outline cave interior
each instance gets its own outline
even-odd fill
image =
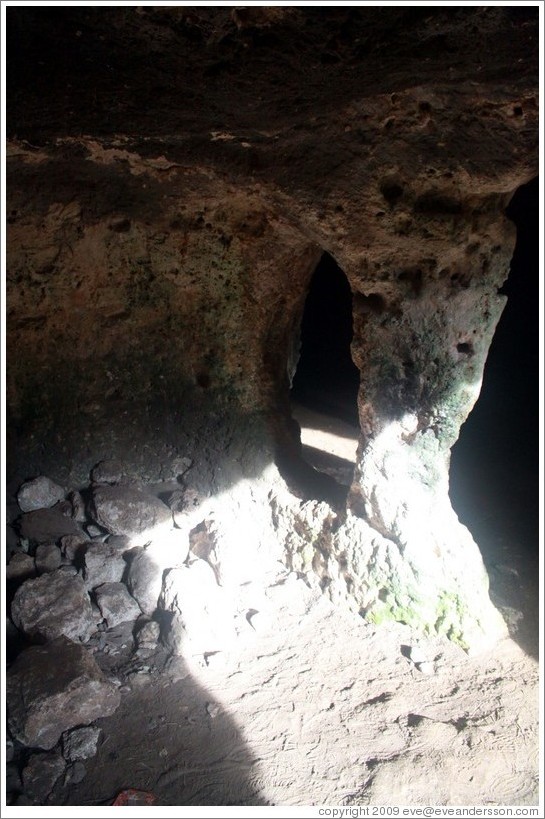
[[[266,691],[265,656],[290,664],[289,628],[319,656],[312,618],[323,617],[338,691],[341,669],[359,639],[390,675],[382,646],[396,645],[391,674],[429,675],[438,698],[453,666],[494,651],[535,687],[540,583],[539,322],[543,294],[539,274],[538,9],[533,7],[191,6],[34,7],[20,3],[6,8],[7,122],[5,153],[6,357],[4,499],[8,805],[143,804],[290,804],[321,801],[311,786],[298,798],[296,783],[252,776],[263,757],[247,749],[241,722],[257,726],[266,699],[248,707],[247,691]],[[351,797],[330,785],[329,799],[383,800],[396,738],[366,755],[366,777],[356,785],[356,757],[348,764]],[[137,744],[138,718],[153,712],[150,749],[135,791],[121,789],[131,765],[107,766]],[[518,804],[535,804],[534,725],[516,747],[528,766],[501,793]],[[465,713],[437,719],[447,733],[428,742],[443,753],[473,723]],[[399,758],[414,761],[424,718],[407,709]],[[386,732],[391,730],[390,693],[373,689],[371,680],[357,682],[366,705],[380,706]],[[164,737],[155,691],[169,684],[163,711],[185,723],[178,742]],[[297,731],[289,720],[270,748],[302,748],[306,711]],[[401,773],[391,799],[428,804],[433,796],[405,785]],[[485,781],[440,796],[441,800],[484,800]],[[480,680],[485,705],[495,667],[486,659]],[[110,751],[98,739],[102,730],[119,744]],[[185,770],[187,747],[202,761]],[[459,675],[469,691],[474,682],[464,665]]]

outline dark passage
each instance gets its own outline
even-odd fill
[[[460,518],[470,529],[480,545],[490,538],[514,540],[521,552],[535,552],[538,544],[538,519],[539,511],[538,488],[539,453],[538,436],[539,406],[538,383],[539,361],[538,178],[516,191],[506,213],[517,225],[517,242],[508,279],[501,292],[509,297],[494,336],[486,363],[481,394],[469,418],[462,427],[460,437],[452,452],[450,480],[452,503]]]
[[[359,371],[352,361],[350,350],[352,335],[352,296],[348,280],[333,258],[328,253],[324,253],[313,276],[305,306],[301,330],[301,347],[300,358],[294,380],[291,395],[293,400],[303,405],[356,425],[358,424],[357,397],[359,382]]]
[[[517,225],[517,242],[508,279],[502,290],[509,297],[491,345],[485,369],[481,394],[452,451],[450,478],[451,502],[461,521],[467,525],[479,546],[489,574],[491,599],[500,609],[509,626],[511,634],[525,651],[537,658],[539,649],[539,581],[540,567],[539,544],[539,356],[538,179],[518,189],[507,210],[507,214]]]

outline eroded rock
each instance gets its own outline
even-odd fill
[[[7,673],[6,687],[9,727],[13,736],[25,745],[49,750],[55,745],[63,733],[77,726],[86,725],[101,717],[113,714],[120,702],[120,695],[116,687],[105,677],[92,657],[83,646],[74,643],[63,636],[43,645],[31,647],[20,654]]]

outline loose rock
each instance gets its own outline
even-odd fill
[[[39,803],[44,803],[47,799],[56,783],[64,772],[66,767],[65,761],[59,753],[55,752],[51,753],[38,753],[32,754],[27,765],[23,771],[22,777],[24,789],[26,794]]]
[[[90,524],[85,527],[86,532],[90,538],[100,538],[105,539],[107,536],[102,528],[93,524]]]
[[[60,567],[62,560],[62,554],[60,548],[52,543],[38,545],[35,555],[35,562],[36,568],[39,573],[46,573],[51,572]]]
[[[13,580],[21,580],[32,577],[36,574],[36,570],[34,558],[23,552],[18,552],[12,556],[12,557],[6,568],[6,578],[8,581]]]
[[[133,547],[130,538],[124,535],[110,535],[106,541],[109,547],[121,553],[124,553]]]
[[[93,726],[78,728],[64,733],[62,737],[62,743],[63,755],[65,759],[72,762],[76,760],[91,758],[96,754],[98,741],[101,733],[101,729]]]
[[[86,513],[85,504],[82,496],[79,491],[74,491],[69,494],[68,499],[72,507],[72,516],[77,522],[84,523],[86,520]]]
[[[99,609],[109,628],[111,628],[123,622],[132,621],[136,620],[141,614],[140,608],[137,602],[129,593],[126,586],[120,582],[108,582],[97,587],[95,591]]]
[[[160,626],[158,622],[151,620],[144,624],[137,633],[136,638],[137,644],[139,649],[151,649],[155,647],[159,639],[160,633]]]
[[[14,758],[15,752],[13,739],[9,735],[6,739],[6,749],[5,758],[7,763],[11,763]]]
[[[22,780],[18,765],[14,763],[8,762],[5,769],[6,783],[6,792],[8,796],[20,792],[22,789]]]
[[[100,485],[93,488],[91,510],[95,521],[112,534],[125,535],[131,538],[133,545],[142,545],[150,541],[162,531],[169,531],[172,526],[172,514],[169,508],[155,496],[133,487]]]
[[[20,550],[19,538],[13,527],[9,523],[6,526],[6,550],[8,558],[13,554]]]
[[[63,514],[62,508],[54,507],[50,509],[43,509],[28,512],[21,516],[19,523],[19,529],[22,537],[36,543],[52,542],[57,541],[65,535],[78,535],[83,533],[77,522]]]
[[[84,764],[79,760],[67,767],[64,780],[64,786],[81,783],[87,774],[87,770]]]
[[[91,542],[86,549],[83,559],[83,578],[88,589],[95,588],[105,583],[120,583],[127,566],[122,554],[108,544],[100,542]]]
[[[11,613],[14,624],[32,639],[50,640],[63,635],[70,639],[86,641],[95,629],[91,606],[91,602],[82,579],[62,567],[38,578],[25,581],[18,589],[12,603]]]
[[[12,736],[27,746],[52,749],[64,732],[77,726],[88,724],[99,718],[112,715],[120,703],[120,695],[115,685],[106,678],[92,657],[83,646],[74,643],[63,636],[43,645],[31,647],[20,654],[7,673],[6,688],[9,726]]]
[[[152,615],[156,608],[162,585],[162,572],[156,560],[142,546],[132,551],[127,580],[127,585],[132,595],[137,601],[141,609],[145,614]]]
[[[45,509],[52,507],[58,502],[63,500],[65,496],[65,490],[45,476],[41,476],[23,483],[17,494],[17,499],[20,509],[24,512],[29,512],[34,510]]]
[[[91,479],[94,484],[109,484],[114,485],[123,481],[127,476],[127,469],[125,464],[118,460],[112,459],[107,459],[96,464],[91,471]]]
[[[80,558],[82,558],[87,547],[91,542],[85,533],[82,532],[77,535],[66,535],[60,539],[61,550],[66,559],[72,562],[78,562]]]

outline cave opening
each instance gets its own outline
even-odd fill
[[[347,490],[352,479],[359,427],[357,400],[360,377],[351,355],[352,329],[352,293],[347,277],[331,255],[324,252],[312,276],[304,307],[300,331],[300,354],[291,389],[292,413],[301,426],[304,459],[318,471],[330,476]]]
[[[351,357],[350,348],[352,337],[352,293],[346,276],[331,255],[324,252],[312,277],[305,304],[301,326],[300,356],[291,391],[292,400],[307,407],[355,425],[358,425],[357,398],[359,383],[359,372]]]

